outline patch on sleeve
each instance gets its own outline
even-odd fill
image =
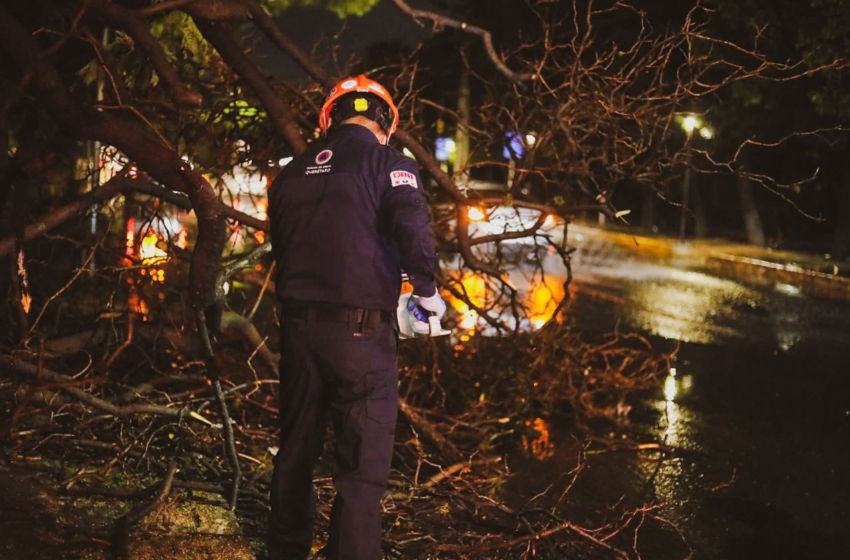
[[[399,170],[390,172],[391,184],[392,187],[396,187],[402,185],[409,185],[415,188],[418,188],[417,182],[415,174],[405,171]]]

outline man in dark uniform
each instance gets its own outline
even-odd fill
[[[315,498],[312,477],[314,464],[321,450],[326,422],[330,418],[335,434],[334,483],[337,491],[332,510],[327,555],[330,560],[381,560],[381,501],[390,471],[397,412],[396,316],[402,269],[415,287],[412,298],[419,307],[441,317],[446,307],[435,286],[436,254],[434,236],[416,163],[386,145],[398,122],[398,111],[383,86],[361,75],[342,81],[330,91],[320,113],[320,128],[328,134],[281,170],[268,192],[272,247],[279,270],[275,290],[281,303],[280,446],[275,459],[271,494],[272,512],[269,530],[269,550],[271,559],[304,560],[311,549]]]

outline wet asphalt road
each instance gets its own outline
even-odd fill
[[[798,294],[788,285],[750,285],[660,263],[598,259],[576,260],[572,313],[583,331],[605,333],[616,322],[649,335],[657,348],[667,351],[680,344],[675,372],[652,394],[634,405],[627,430],[641,441],[666,443],[676,450],[661,461],[637,453],[612,453],[590,456],[574,495],[578,501],[601,506],[621,498],[628,502],[659,504],[658,514],[680,528],[697,559],[850,559],[850,303],[820,300]],[[637,548],[643,560],[685,558],[690,552],[664,523],[646,523]],[[557,453],[548,466],[563,468]]]

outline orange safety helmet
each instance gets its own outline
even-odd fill
[[[386,132],[388,138],[395,132],[399,119],[398,110],[386,89],[377,82],[363,75],[343,79],[333,87],[328,94],[320,111],[319,118],[319,126],[323,133],[326,133],[331,124],[331,113],[336,102],[339,98],[350,93],[369,93],[377,96],[388,105],[392,119]]]

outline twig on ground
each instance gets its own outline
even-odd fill
[[[482,459],[471,461],[466,461],[457,463],[447,468],[443,469],[421,485],[421,489],[428,489],[433,487],[456,474],[462,472],[466,472],[477,466],[485,466],[503,461],[501,457],[492,457],[490,458]]]
[[[146,404],[118,405],[100,398],[90,393],[69,385],[74,384],[75,380],[67,376],[45,369],[42,373],[43,379],[57,383],[56,388],[95,408],[118,417],[128,417],[139,414],[149,414],[177,419],[190,418],[212,426],[210,421],[195,412],[180,408]],[[32,364],[4,355],[0,355],[0,368],[23,374],[31,378],[38,379],[38,368]]]

